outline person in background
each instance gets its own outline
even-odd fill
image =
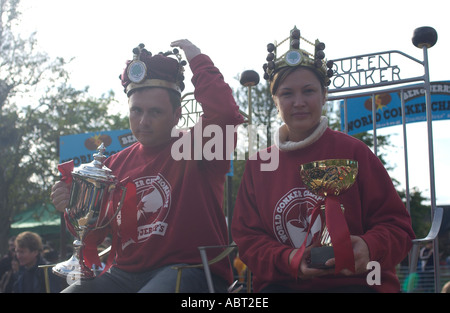
[[[18,262],[20,266],[16,281],[15,281],[12,292],[15,293],[43,293],[47,292],[46,286],[44,269],[38,267],[41,265],[47,265],[48,263],[42,256],[43,246],[41,237],[36,233],[27,231],[19,234],[15,239],[16,255]],[[61,283],[58,277],[49,272],[49,291],[53,293],[61,291]]]
[[[434,288],[433,284],[434,278],[434,259],[433,255],[434,251],[433,242],[427,242],[424,247],[422,247],[419,254],[419,258],[420,262],[418,270],[419,278],[419,288],[425,292],[433,292]]]
[[[15,236],[8,238],[8,250],[6,255],[4,255],[0,261],[0,277],[2,277],[7,271],[11,270],[11,262],[15,257]]]
[[[247,162],[237,199],[232,224],[232,236],[239,248],[240,257],[253,274],[253,288],[257,292],[400,292],[400,286],[394,267],[408,254],[414,235],[409,214],[397,193],[387,172],[380,161],[364,143],[344,133],[328,129],[327,118],[321,115],[327,96],[327,87],[333,74],[331,63],[324,60],[324,44],[318,41],[314,43],[304,40],[298,29],[294,28],[286,42],[290,46],[283,55],[280,46],[268,45],[268,63],[264,66],[265,76],[269,83],[272,96],[284,123],[275,134],[275,145],[259,153]],[[338,257],[326,259],[325,268],[310,268],[311,249],[319,245],[318,240],[324,224],[320,214],[315,219],[313,213],[318,212],[326,198],[314,194],[307,189],[300,176],[300,164],[329,159],[350,159],[358,162],[358,173],[355,183],[338,198],[345,211],[338,206],[334,213],[337,218],[327,222],[345,238],[346,257],[351,261],[338,267]],[[367,279],[369,261],[376,261],[380,266],[380,279],[369,286]],[[279,158],[278,167],[263,171],[261,166],[268,162],[266,156],[276,154]],[[300,41],[313,46],[310,53],[300,46]]]
[[[15,281],[16,281],[19,270],[19,263],[16,257],[14,256],[10,263],[11,263],[10,268],[10,269],[3,274],[0,278],[0,293],[12,293],[13,288]]]

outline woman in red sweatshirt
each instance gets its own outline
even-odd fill
[[[359,292],[365,291],[400,292],[400,286],[394,268],[408,253],[414,236],[409,215],[396,191],[388,174],[380,161],[365,144],[350,136],[328,128],[326,116],[322,116],[322,108],[326,101],[327,86],[331,73],[319,51],[324,49],[316,40],[314,60],[299,45],[299,31],[295,27],[291,34],[289,52],[277,59],[275,46],[268,45],[269,55],[265,78],[269,80],[273,98],[284,123],[275,134],[275,145],[259,152],[247,162],[237,199],[233,218],[232,235],[239,247],[240,257],[253,273],[253,287],[256,292]],[[355,183],[337,199],[344,208],[344,222],[336,227],[349,231],[347,237],[353,265],[339,269],[318,269],[309,267],[311,247],[318,245],[317,239],[322,227],[312,215],[315,208],[324,202],[324,197],[316,195],[307,189],[300,176],[300,164],[327,159],[346,159],[358,161],[358,172]],[[337,258],[331,258],[325,264],[331,267],[335,265]],[[267,155],[278,158],[277,162],[267,159]],[[263,168],[269,162],[278,166]]]

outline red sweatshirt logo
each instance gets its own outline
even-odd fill
[[[160,174],[156,176],[147,176],[138,178],[134,180],[136,187],[136,191],[137,197],[140,201],[137,208],[138,242],[142,242],[154,235],[164,236],[168,227],[167,219],[171,205],[171,186],[167,180]],[[131,240],[123,245],[124,248],[133,241]]]
[[[138,205],[137,220],[138,218],[138,240],[141,241],[148,239],[151,235],[159,235],[164,236],[168,225],[166,221],[170,208],[171,198],[171,187],[168,181],[160,174],[157,176],[143,177],[135,180],[138,195],[141,195],[141,200]]]
[[[274,209],[273,224],[273,230],[276,237],[281,243],[289,245],[293,247],[298,248],[302,245],[304,240],[307,240],[307,246],[311,243],[315,235],[319,233],[321,225],[320,218],[316,219],[315,224],[311,227],[311,231],[308,235],[307,232],[310,222],[312,210],[317,202],[323,198],[313,194],[304,188],[293,188],[284,195],[277,203]]]

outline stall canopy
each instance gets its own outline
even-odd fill
[[[48,234],[58,234],[60,231],[60,213],[56,211],[55,207],[49,203],[47,204],[37,205],[30,209],[26,211],[20,213],[14,216],[12,224],[10,230],[10,236],[18,235],[20,233],[26,231],[30,231],[35,232],[41,235]]]

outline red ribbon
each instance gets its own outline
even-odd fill
[[[137,239],[137,222],[136,199],[136,187],[134,183],[130,181],[129,176],[117,184],[116,188],[122,189],[122,193],[117,193],[115,189],[114,200],[109,204],[113,208],[111,212],[115,213],[118,208],[112,206],[118,205],[123,192],[126,192],[123,204],[121,208],[121,221],[122,237],[133,239],[136,243]],[[116,253],[118,238],[117,232],[113,230],[111,249],[102,274],[112,266]],[[89,254],[89,259],[94,260],[94,264],[98,260],[98,255]],[[122,187],[127,188],[124,191]]]
[[[137,221],[136,188],[135,184],[129,180],[128,176],[117,185],[120,187],[126,186],[126,191],[122,189],[122,192],[126,192],[123,205],[121,209],[121,223],[122,236],[126,241],[130,238],[137,242]],[[112,240],[111,249],[106,263],[102,274],[108,270],[112,266],[114,259],[116,255],[117,244],[119,239],[117,231],[113,231],[112,236]],[[113,202],[118,204],[119,199]],[[124,242],[123,238],[121,242]]]
[[[333,196],[327,196],[325,202],[325,218],[330,236],[335,256],[335,273],[339,273],[344,269],[348,269],[353,272],[355,272],[355,263],[352,245],[350,238],[350,233],[338,198]]]
[[[101,240],[97,239],[99,238],[104,238],[102,237],[93,236],[93,232],[89,232],[84,239],[83,243],[83,247],[81,249],[81,256],[87,268],[92,269],[94,264],[97,268],[101,268],[101,261],[98,255],[98,245],[101,244]]]
[[[72,160],[69,161],[58,165],[58,169],[62,176],[61,180],[70,185],[72,182],[72,176],[71,174],[74,168],[74,161]]]
[[[135,242],[137,242],[137,210],[136,189],[136,185],[132,182],[128,181],[129,179],[127,178],[120,183],[125,184],[126,188],[126,193],[123,205],[121,211],[121,233],[122,241],[125,242],[131,239]]]
[[[353,272],[355,272],[355,263],[353,250],[350,238],[350,233],[342,210],[338,198],[333,196],[327,196],[325,200],[325,218],[330,236],[335,256],[335,273],[339,273],[344,269],[348,269]],[[306,246],[307,239],[310,232],[311,228],[320,212],[320,209],[323,202],[320,202],[315,205],[312,212],[309,226],[307,231],[307,235],[302,245],[295,254],[292,259],[290,264],[294,277],[298,277],[298,271]],[[322,224],[322,230],[324,225]]]
[[[322,204],[322,202],[318,202],[314,208],[311,214],[310,224],[309,224],[305,239],[304,240],[301,247],[299,248],[293,257],[290,264],[292,271],[293,276],[297,278],[298,276],[298,272],[303,255],[306,248],[306,245],[308,237],[310,233],[311,228],[320,212],[320,208]],[[323,230],[324,223],[322,223],[322,228]]]

